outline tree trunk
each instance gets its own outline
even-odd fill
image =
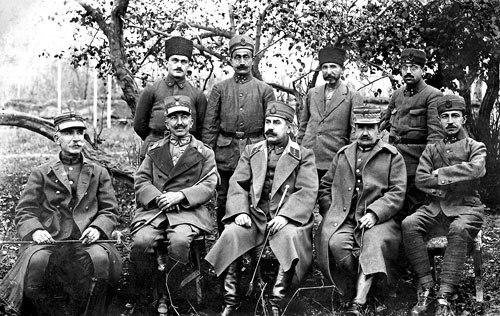
[[[53,123],[51,121],[27,114],[20,112],[14,111],[0,110],[0,125],[7,126],[14,126],[27,129],[43,136],[53,141],[53,137],[55,130]],[[135,168],[131,166],[118,163],[115,158],[102,150],[94,149],[88,144],[84,148],[83,154],[88,159],[102,166],[108,170],[112,176],[129,184],[133,186],[133,176],[135,172]]]
[[[496,101],[498,97],[500,87],[499,66],[499,62],[496,60],[491,60],[490,65],[488,71],[488,77],[486,82],[487,86],[487,89],[479,110],[478,119],[477,117],[476,124],[477,136],[480,141],[484,141],[490,138],[490,132],[489,128],[490,126],[491,112]]]

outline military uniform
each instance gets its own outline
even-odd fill
[[[389,137],[389,143],[395,146],[403,156],[406,165],[408,180],[408,191],[406,197],[405,207],[401,213],[401,219],[411,213],[422,203],[426,195],[416,188],[414,183],[415,179],[415,172],[421,155],[425,148],[426,144],[438,141],[443,138],[443,131],[438,118],[437,111],[437,100],[443,95],[439,90],[426,84],[422,79],[414,86],[405,86],[395,91],[391,98],[382,126],[390,132]],[[425,63],[425,54],[422,50],[408,49],[402,52],[402,62],[409,62],[418,64],[423,67]]]
[[[208,100],[207,110],[202,133],[202,141],[210,146],[214,151],[221,182],[217,189],[217,208],[219,233],[222,229],[221,219],[224,215],[229,179],[233,173],[240,157],[240,153],[246,145],[256,143],[264,139],[263,131],[264,127],[264,116],[268,102],[275,100],[273,89],[265,83],[256,79],[250,73],[246,76],[238,75],[214,85]],[[230,51],[243,47],[253,50],[253,44],[250,38],[246,36],[237,36],[230,41]]]
[[[479,179],[486,173],[485,167],[486,149],[483,143],[470,139],[462,128],[457,135],[447,135],[444,140],[428,145],[421,157],[416,176],[416,186],[429,195],[429,203],[421,207],[413,214],[405,219],[402,224],[404,242],[408,258],[416,273],[421,288],[428,288],[433,286],[429,261],[424,238],[437,230],[444,230],[447,236],[448,244],[443,260],[440,282],[440,297],[449,297],[456,289],[466,257],[467,249],[467,244],[473,241],[483,222],[483,212],[484,206],[481,202],[477,191]],[[446,111],[446,101],[450,106],[451,110],[465,111],[465,103],[462,98],[454,96],[445,96],[439,101],[440,113]]]
[[[190,98],[191,104],[193,123],[190,133],[198,139],[201,139],[201,133],[207,104],[207,100],[204,94],[184,78],[180,79],[176,79],[169,73],[167,77],[157,81],[152,85],[148,85],[142,92],[138,101],[134,118],[134,130],[144,142],[140,150],[140,161],[142,162],[150,145],[164,137],[166,130],[164,122],[165,98],[174,95],[184,95]],[[191,60],[193,46],[192,41],[179,37],[173,37],[166,41],[166,47],[167,59],[173,55],[181,55],[186,56]]]
[[[9,309],[14,311],[24,313],[21,309],[24,295],[35,306],[38,315],[53,315],[58,313],[56,308],[69,308],[73,314],[82,313],[87,303],[89,307],[87,315],[104,315],[111,298],[112,289],[118,281],[121,271],[121,257],[114,245],[107,243],[37,244],[33,243],[21,247],[18,259],[13,267],[4,278],[0,286],[0,297]],[[104,168],[87,161],[81,155],[75,160],[67,159],[61,152],[58,158],[40,166],[32,172],[16,208],[15,221],[18,234],[22,240],[31,240],[34,233],[39,230],[47,231],[55,241],[81,238],[83,232],[91,226],[99,231],[101,239],[110,239],[112,232],[118,224],[117,203],[109,174]],[[74,113],[62,113],[55,118],[55,125],[61,130],[69,128],[85,128],[82,116]],[[62,301],[54,301],[56,296]]]
[[[279,214],[289,219],[289,223],[269,238],[269,244],[280,265],[278,275],[270,301],[278,305],[293,278],[297,283],[304,278],[312,263],[312,233],[313,217],[312,213],[317,193],[317,174],[312,151],[304,148],[289,139],[286,147],[269,150],[267,141],[248,145],[243,152],[237,167],[230,181],[226,213],[223,219],[226,227],[219,239],[205,258],[214,268],[216,274],[220,275],[227,269],[224,288],[226,305],[234,307],[238,303],[239,281],[238,260],[242,255],[255,248],[263,245],[265,239],[267,222]],[[239,214],[248,214],[252,221],[251,227],[241,226],[233,222]],[[277,209],[281,200],[283,205]]]

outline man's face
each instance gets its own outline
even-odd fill
[[[378,124],[355,124],[355,130],[356,128],[355,135],[357,140],[360,145],[365,146],[370,146],[376,143],[378,135]]]
[[[284,143],[288,137],[288,132],[290,131],[290,127],[286,120],[280,117],[272,116],[267,116],[265,119],[265,127],[264,125],[265,132],[265,136],[269,144],[273,145],[280,144]]]
[[[453,110],[451,111],[447,111],[440,114],[440,120],[444,130],[445,130],[448,135],[455,135],[459,132],[463,125],[466,121],[466,117],[463,115],[462,111],[457,111]]]
[[[69,128],[56,132],[55,137],[55,141],[60,147],[62,152],[67,155],[75,155],[80,154],[83,149],[84,145],[84,137],[85,129],[81,128]]]
[[[324,80],[330,84],[335,84],[340,78],[343,73],[343,68],[341,65],[334,63],[325,63],[321,65],[321,69],[323,77]]]
[[[240,48],[233,51],[231,58],[231,64],[237,75],[246,75],[250,73],[252,65],[253,65],[253,54],[251,50],[247,49]]]
[[[169,74],[173,77],[177,79],[181,79],[185,77],[188,69],[190,65],[189,64],[189,60],[186,56],[180,55],[173,55],[171,56],[170,56],[167,62],[167,70]]]
[[[191,128],[193,124],[192,118],[190,114],[185,112],[178,112],[170,114],[167,118],[165,122],[167,129],[169,129],[170,133],[178,137],[183,137],[188,135]]]
[[[408,64],[402,64],[401,67],[401,74],[406,84],[412,85],[416,84],[422,80],[423,72],[423,70],[421,66],[416,64],[406,63]]]

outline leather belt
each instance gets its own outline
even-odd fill
[[[415,139],[407,138],[396,136],[389,136],[389,142],[392,144],[417,144],[422,145],[427,144],[427,140],[423,139]]]
[[[220,134],[226,137],[231,137],[239,139],[254,138],[259,137],[263,135],[263,133],[257,132],[253,133],[235,132],[227,132],[223,130],[220,130]]]

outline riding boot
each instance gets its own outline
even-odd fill
[[[45,287],[39,286],[41,287],[35,286],[31,287],[28,287],[25,292],[25,297],[30,300],[36,311],[36,315],[41,316],[50,316],[54,314],[54,310],[52,308],[51,304],[50,295],[47,295],[47,291]]]
[[[259,258],[264,246],[260,245],[251,250],[249,253],[251,261],[251,269],[252,277],[255,271],[254,279],[249,283],[247,293],[246,291],[245,297],[250,298],[259,296],[260,286],[262,280],[260,267],[263,262],[259,262]]]
[[[98,279],[93,281],[88,298],[86,303],[84,315],[91,316],[107,315],[107,309],[112,299],[113,295],[113,291],[111,286],[107,280],[102,279]]]
[[[280,264],[276,278],[276,280],[271,293],[270,302],[272,310],[272,314],[273,316],[277,315],[281,315],[281,304],[286,295],[290,289],[292,284],[292,280],[294,275],[294,269],[292,268],[288,271],[284,271]]]
[[[241,271],[241,257],[232,262],[228,267],[225,274],[223,288],[224,286],[224,305],[223,310],[220,316],[228,316],[232,315],[235,311],[239,309],[241,303],[239,296],[239,287],[241,276],[240,269]]]

